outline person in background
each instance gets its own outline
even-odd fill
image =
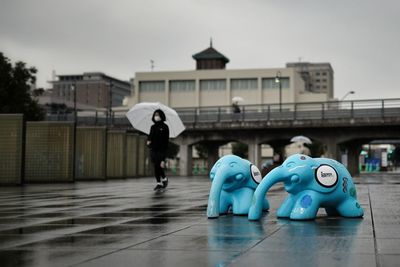
[[[241,113],[241,108],[240,110],[239,103],[236,101],[232,103],[232,107],[233,113]]]
[[[151,127],[149,136],[148,134],[147,145],[149,146],[150,150],[151,159],[154,165],[154,172],[157,183],[154,190],[158,190],[167,187],[168,183],[168,179],[165,174],[164,170],[165,166],[165,160],[168,147],[169,139],[169,127],[165,124],[166,116],[162,110],[158,109],[153,113],[152,120],[154,123]]]

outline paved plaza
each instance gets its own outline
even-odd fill
[[[286,194],[280,186],[275,187],[267,194],[272,208],[259,222],[248,221],[247,217],[230,215],[210,220],[206,218],[206,208],[210,182],[207,177],[180,178],[170,177],[170,185],[164,193],[153,192],[154,178],[129,179],[112,181],[80,182],[73,184],[35,184],[22,187],[0,187],[0,266],[190,266],[340,266],[400,266],[400,174],[365,174],[355,179],[359,201],[365,212],[364,219],[327,218],[322,210],[315,221],[293,221],[276,219],[275,213]]]

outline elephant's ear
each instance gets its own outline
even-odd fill
[[[257,166],[256,166],[252,164],[250,166],[250,173],[253,180],[257,184],[259,184],[260,183],[262,179],[262,175],[260,171]]]
[[[316,187],[320,190],[317,191],[326,192],[332,192],[338,183],[339,177],[338,173],[336,169],[330,165],[326,164],[323,164],[316,168],[314,175],[318,186]]]

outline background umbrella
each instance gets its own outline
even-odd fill
[[[301,136],[296,136],[291,139],[290,141],[292,142],[296,142],[308,144],[312,144],[312,142],[308,137],[300,135]]]
[[[128,111],[126,115],[128,119],[134,128],[144,133],[148,134],[150,133],[150,129],[153,124],[152,117],[155,110],[160,109],[165,113],[166,119],[165,123],[168,125],[170,133],[170,137],[173,138],[177,137],[180,133],[184,131],[185,127],[176,111],[171,108],[164,105],[158,102],[143,102],[137,104]]]
[[[235,103],[239,103],[244,102],[244,99],[243,98],[239,96],[236,96],[232,98],[232,102]]]

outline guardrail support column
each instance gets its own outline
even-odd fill
[[[182,144],[181,143],[179,153],[180,157],[179,162],[179,172],[180,176],[191,176],[192,174],[192,145]]]
[[[219,154],[218,156],[219,145],[215,145],[216,144],[212,145],[208,145],[207,147],[208,153],[207,161],[208,167],[207,165],[208,171],[207,175],[209,172],[210,174],[211,169],[215,163],[218,159]]]
[[[351,101],[351,116],[352,120],[354,117],[354,103],[355,102]]]
[[[347,147],[348,155],[347,159],[348,157],[347,168],[348,170],[352,176],[359,174],[359,155],[361,151],[361,145],[357,143],[350,143]]]
[[[328,138],[330,139],[322,139],[321,141],[324,143],[325,147],[325,157],[333,159],[340,161],[340,160],[338,157],[338,146],[334,139]]]
[[[251,162],[259,168],[261,168],[261,146],[257,141],[253,142],[255,141],[248,143],[248,153],[249,161]]]

